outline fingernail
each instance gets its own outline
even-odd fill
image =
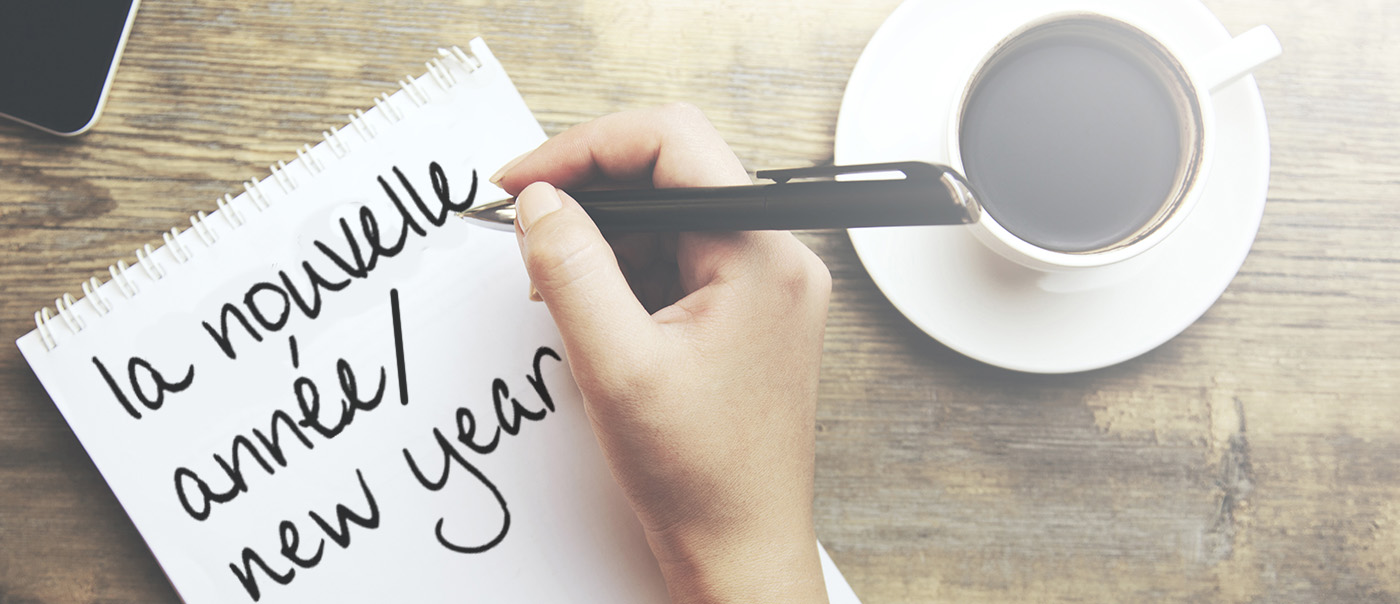
[[[562,203],[559,191],[547,183],[535,183],[526,188],[516,199],[517,220],[523,232],[528,232],[531,226],[543,217],[562,208]]]
[[[488,179],[492,184],[499,184],[500,181],[510,169],[514,167],[531,154],[534,150],[531,150],[516,157],[505,164]]]
[[[529,287],[529,300],[537,302],[542,302],[542,298],[532,281]]]

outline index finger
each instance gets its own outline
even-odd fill
[[[564,190],[603,178],[616,181],[650,180],[654,187],[719,186],[751,183],[746,172],[732,151],[702,112],[693,105],[678,103],[665,106],[614,113],[573,127],[547,141],[508,170],[497,184],[513,196],[533,182],[544,181]]]

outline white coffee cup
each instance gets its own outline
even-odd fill
[[[949,118],[948,152],[951,166],[965,174],[962,133],[967,110],[982,79],[1017,49],[1054,36],[1094,36],[1097,43],[1119,47],[1125,52],[1143,60],[1160,78],[1178,111],[1177,122],[1181,128],[1180,156],[1173,185],[1149,219],[1123,238],[1089,249],[1053,249],[1027,240],[996,220],[998,200],[986,198],[981,190],[984,211],[979,222],[969,228],[980,242],[1003,257],[1040,272],[1062,273],[1120,264],[1153,248],[1171,235],[1200,200],[1207,173],[1214,162],[1215,111],[1209,95],[1240,78],[1282,52],[1278,40],[1266,26],[1257,27],[1203,55],[1184,56],[1151,32],[1151,24],[1135,23],[1130,16],[1105,14],[1101,11],[1057,11],[1040,14],[1008,14],[1001,24],[980,33],[987,53],[967,70],[963,86]]]

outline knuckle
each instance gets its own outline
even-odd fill
[[[703,110],[693,103],[681,101],[682,102],[673,102],[661,107],[661,111],[668,117],[680,122],[709,124],[710,122]]]
[[[607,399],[616,411],[641,408],[656,400],[665,387],[666,372],[662,364],[658,361],[659,355],[651,354],[630,354],[625,351],[617,351],[606,359],[595,359],[596,363],[590,367],[587,388]]]
[[[807,255],[809,259],[809,271],[812,277],[811,284],[813,288],[813,293],[823,300],[829,299],[832,288],[832,279],[830,271],[826,264],[814,253],[809,251]]]
[[[638,355],[627,359],[630,366],[622,369],[617,374],[618,386],[622,391],[630,394],[629,398],[640,402],[653,399],[664,377],[664,372],[657,362],[655,356],[642,356]]]
[[[777,268],[776,273],[777,281],[788,298],[795,301],[802,300],[824,301],[828,299],[831,288],[831,277],[828,268],[814,253],[799,243],[794,253],[786,255]]]

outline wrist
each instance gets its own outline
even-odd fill
[[[647,539],[660,565],[674,604],[705,604],[767,602],[780,603],[827,603],[827,598],[815,536],[808,513],[784,523],[766,521],[743,523],[747,526],[726,526],[721,529],[709,528],[674,527],[665,531],[647,532]]]

